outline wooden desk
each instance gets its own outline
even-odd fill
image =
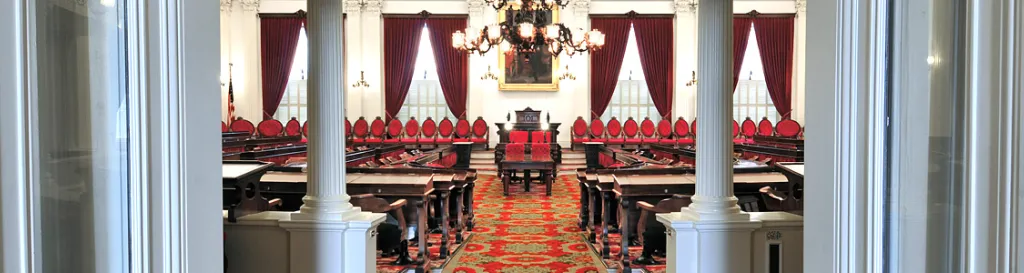
[[[524,171],[524,182],[525,192],[530,192],[530,172],[534,170],[539,171],[542,179],[546,185],[546,195],[551,196],[553,177],[555,175],[556,165],[555,161],[550,160],[540,161],[535,161],[527,159],[522,161],[514,160],[502,160],[500,168],[502,172],[503,195],[508,197],[512,173],[519,171]]]
[[[785,201],[788,206],[797,210],[792,212],[799,212],[802,216],[802,202],[804,183],[804,162],[790,162],[788,163],[777,163],[776,168],[779,172],[786,176],[790,182],[790,186],[787,190],[790,198]]]
[[[270,206],[268,201],[262,195],[260,188],[260,182],[262,177],[273,164],[256,161],[224,161],[222,167],[222,175],[224,191],[223,202],[226,206],[228,213],[228,220],[231,222],[236,222],[237,218],[246,215],[268,210]]]

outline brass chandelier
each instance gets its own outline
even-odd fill
[[[511,51],[520,54],[530,54],[545,49],[553,55],[558,55],[564,52],[570,56],[581,53],[600,49],[604,44],[604,34],[597,30],[586,31],[579,29],[573,30],[560,23],[549,22],[549,18],[545,15],[554,9],[565,7],[569,0],[486,0],[486,3],[499,12],[507,12],[505,18],[502,22],[486,26],[479,30],[472,27],[466,28],[465,32],[457,31],[452,34],[453,47],[468,53],[476,53],[483,55],[498,46],[503,53]]]

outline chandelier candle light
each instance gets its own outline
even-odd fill
[[[568,5],[568,0],[485,0],[488,4],[500,13],[508,11],[510,15],[503,22],[485,26],[480,30],[470,27],[452,34],[452,41],[453,47],[468,53],[476,53],[483,55],[496,46],[503,52],[512,51],[521,54],[533,53],[545,46],[552,55],[560,55],[563,51],[570,56],[584,52],[598,50],[604,45],[604,34],[597,30],[585,31],[581,29],[573,30],[560,23],[548,22],[548,17],[544,15],[551,11]]]

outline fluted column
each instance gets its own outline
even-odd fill
[[[807,25],[806,0],[797,0],[795,3],[796,12],[794,52],[794,71],[792,109],[791,119],[795,120],[801,124],[805,124],[805,97],[806,91],[805,82],[806,68],[807,64],[806,57],[806,33]]]
[[[687,210],[694,214],[698,220],[728,220],[750,218],[741,212],[733,192],[732,149],[731,133],[733,83],[732,85],[733,53],[732,47],[733,35],[733,0],[728,0],[701,1],[698,11],[698,90],[697,99],[698,103],[697,116],[699,120],[697,137],[696,182],[696,191],[693,197],[693,203]]]
[[[305,219],[342,220],[352,213],[357,211],[349,202],[350,197],[346,194],[345,171],[345,142],[339,136],[344,136],[344,109],[345,101],[345,85],[340,75],[344,75],[344,63],[341,46],[343,39],[343,9],[342,0],[308,0],[307,33],[309,44],[309,73],[308,88],[309,104],[308,109],[310,127],[309,131],[308,172],[307,194],[303,199],[304,203],[297,217]]]

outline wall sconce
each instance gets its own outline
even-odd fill
[[[571,72],[568,67],[568,65],[567,64],[563,70],[563,72],[559,78],[559,80],[575,80],[576,78]]]
[[[491,67],[489,64],[487,72],[483,75],[482,75],[480,79],[483,80],[496,80],[498,79],[495,74],[494,75],[491,71]]]
[[[369,87],[369,85],[365,80],[365,71],[361,71],[360,74],[360,80],[353,84],[353,88],[365,87]]]
[[[697,85],[698,82],[697,81],[695,77],[695,71],[692,71],[692,76],[691,80],[685,83],[686,86],[692,86]]]

